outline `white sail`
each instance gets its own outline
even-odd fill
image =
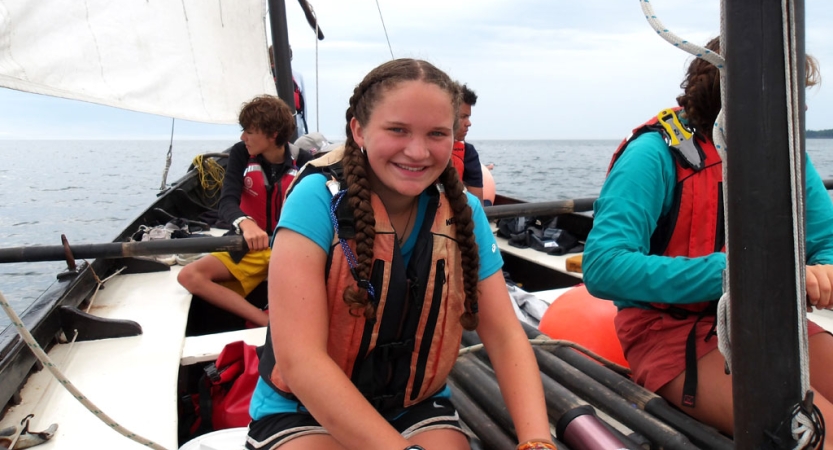
[[[241,104],[260,94],[277,94],[269,65],[265,24],[266,7],[264,0],[88,0],[84,1],[46,0],[0,0],[0,86],[23,91],[102,104],[130,110],[208,123],[236,123]]]

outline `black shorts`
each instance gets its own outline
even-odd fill
[[[270,415],[250,423],[246,445],[246,449],[254,450],[273,449],[297,437],[314,434],[329,434],[309,413],[301,412],[294,413],[282,413]],[[459,417],[449,398],[439,397],[431,397],[420,403],[410,407],[403,413],[390,422],[393,427],[403,435],[406,439],[420,432],[435,429],[454,429],[464,433],[459,421]]]

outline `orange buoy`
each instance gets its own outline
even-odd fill
[[[599,299],[590,295],[585,286],[581,284],[569,290],[557,298],[548,308],[543,316],[538,329],[551,338],[574,342],[615,363],[629,368],[615,330],[614,320],[617,310],[612,301]]]
[[[481,164],[482,175],[483,181],[483,197],[484,201],[487,200],[491,203],[488,204],[494,204],[496,192],[495,182],[491,172],[485,165]]]

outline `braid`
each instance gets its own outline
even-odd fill
[[[357,262],[356,274],[360,279],[369,281],[373,256],[373,250],[375,235],[375,218],[371,203],[371,192],[366,171],[366,159],[363,153],[354,140],[350,128],[350,122],[353,117],[357,102],[367,88],[363,82],[355,90],[346,114],[347,120],[345,149],[343,161],[344,172],[347,184],[347,201],[353,212],[356,233],[355,237]],[[363,314],[367,320],[373,320],[375,316],[375,305],[368,300],[367,290],[358,286],[354,289],[345,289],[343,296],[344,302],[350,307],[351,313],[356,315]]]
[[[479,254],[474,235],[474,223],[472,219],[472,211],[468,204],[467,197],[463,190],[463,186],[455,168],[450,163],[440,177],[440,181],[444,187],[447,198],[454,213],[457,235],[457,240],[461,253],[461,264],[463,272],[465,299],[465,311],[460,318],[460,322],[466,330],[474,330],[478,325],[478,318],[477,314],[478,304],[479,262]]]

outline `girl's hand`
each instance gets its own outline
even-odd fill
[[[261,229],[259,227],[255,221],[250,219],[246,219],[241,222],[239,226],[243,236],[249,248],[249,251],[257,251],[266,249],[269,244],[269,237],[267,233]]]
[[[813,306],[819,309],[833,309],[833,265],[808,265],[806,268],[806,288],[808,307]]]

